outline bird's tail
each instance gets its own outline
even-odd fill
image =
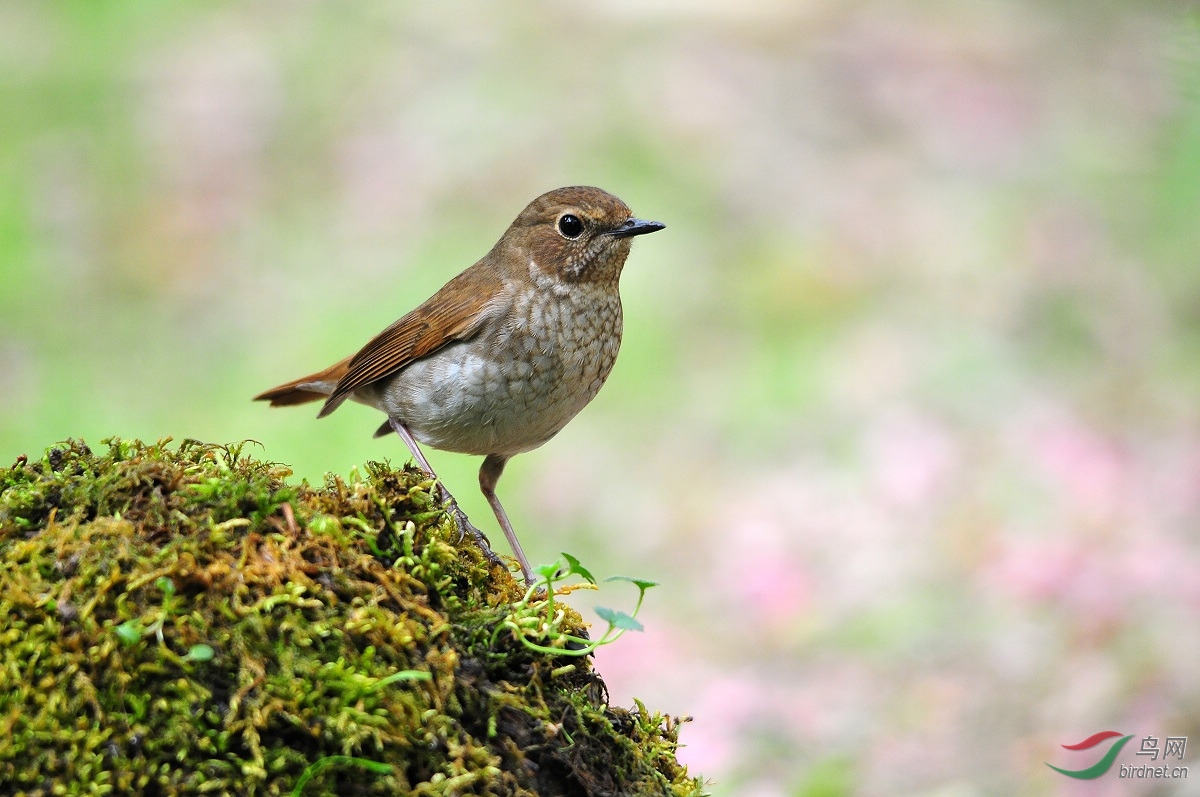
[[[349,357],[324,370],[278,386],[255,396],[254,400],[269,401],[271,406],[290,406],[327,398],[335,389],[337,384],[347,371],[351,357]]]

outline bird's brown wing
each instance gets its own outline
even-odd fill
[[[348,367],[318,414],[320,418],[332,412],[358,388],[389,376],[416,360],[434,353],[449,343],[471,337],[489,316],[488,308],[497,298],[502,289],[501,279],[479,269],[469,269],[453,279],[428,300],[381,332],[350,359]]]
[[[324,370],[289,382],[257,395],[254,400],[270,400],[270,406],[289,406],[313,401],[326,399],[346,372],[352,358],[348,357]]]

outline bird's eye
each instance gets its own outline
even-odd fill
[[[565,237],[569,239],[577,239],[582,235],[584,227],[583,222],[576,216],[572,214],[563,214],[558,221],[558,231]]]

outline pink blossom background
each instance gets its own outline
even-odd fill
[[[534,561],[571,551],[596,572],[656,579],[642,617],[647,625],[596,656],[615,702],[690,716],[679,756],[721,796],[1193,794],[1186,781],[1070,780],[1046,767],[1086,768],[1099,754],[1061,749],[1103,729],[1136,735],[1117,762],[1136,765],[1142,736],[1200,736],[1200,15],[1188,4],[804,2],[472,3],[45,4],[13,0],[0,9],[0,461],[71,436],[253,438],[306,479],[405,454],[397,442],[369,438],[379,419],[357,406],[316,423],[308,410],[270,411],[247,400],[259,390],[340,359],[483,253],[527,201],[558,184],[598,183],[668,229],[638,242],[623,279],[627,339],[609,386],[556,440],[512,463],[500,491]],[[433,462],[476,520],[492,523],[468,457],[432,452]],[[632,597],[611,584],[572,600],[621,607]]]

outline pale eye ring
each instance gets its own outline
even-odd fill
[[[578,239],[582,234],[584,230],[584,224],[578,217],[573,214],[567,213],[559,217],[557,224],[557,228],[560,234],[569,239]]]

